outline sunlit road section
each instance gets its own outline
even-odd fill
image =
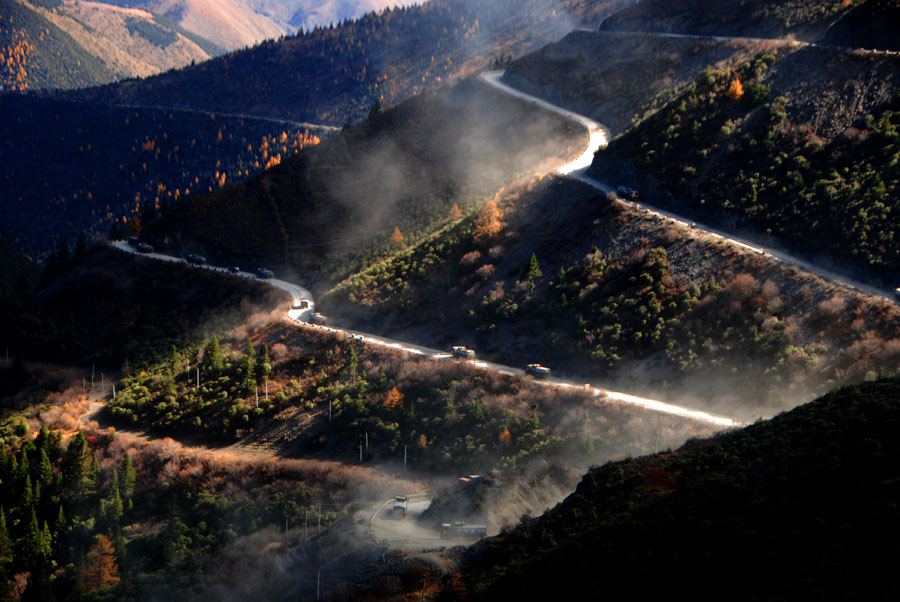
[[[507,94],[521,99],[547,110],[564,116],[581,124],[588,130],[589,140],[587,145],[580,155],[557,169],[557,172],[563,175],[568,175],[578,171],[587,169],[591,165],[595,153],[601,148],[606,146],[608,142],[608,129],[601,124],[587,117],[552,104],[544,100],[522,92],[500,81],[505,71],[490,71],[481,73],[481,78],[492,86],[501,90]]]
[[[327,332],[340,333],[360,342],[438,361],[466,362],[475,367],[511,376],[516,375],[525,376],[525,370],[478,359],[457,359],[445,351],[344,328],[307,323],[313,311],[314,305],[310,292],[302,286],[272,278],[259,281],[289,292],[296,306],[300,299],[308,299],[310,308],[301,310],[292,309],[287,313],[290,319]],[[608,402],[634,405],[662,413],[680,416],[727,428],[743,426],[740,422],[724,417],[660,401],[595,387],[589,384],[575,384],[556,377],[532,381],[537,385],[553,389],[578,389],[586,391]],[[117,241],[110,244],[117,250],[166,262],[190,265],[185,260],[158,253],[140,253],[127,242]],[[212,266],[197,267],[237,277],[257,278],[246,272],[235,274],[224,268]]]
[[[851,289],[892,299],[895,294],[893,290],[879,288],[844,276],[783,252],[737,236],[648,204],[642,201],[626,201],[648,214],[700,231],[708,235],[726,242],[743,250],[768,257],[818,275],[833,282],[839,283]],[[586,149],[575,159],[557,169],[558,174],[574,178],[606,193],[613,192],[614,187],[587,176],[587,171],[593,160],[594,154],[608,143],[608,129],[595,121],[569,110],[565,109],[516,89],[500,81],[504,71],[489,71],[481,74],[482,80],[499,90],[505,93],[532,103],[545,109],[576,121],[586,128],[590,136],[590,141]],[[663,34],[669,37],[705,38],[709,36],[692,36],[677,34]]]

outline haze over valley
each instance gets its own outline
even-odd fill
[[[896,599],[891,556],[874,552],[899,539],[896,440],[900,432],[900,7],[888,0],[677,0],[435,0],[419,3],[293,0],[10,0],[0,4],[0,503],[0,600],[557,600],[608,596],[720,599]]]

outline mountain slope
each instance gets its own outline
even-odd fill
[[[830,26],[855,5],[861,4],[864,0],[836,1],[832,0],[641,0],[636,4],[617,13],[603,22],[601,29],[607,30],[661,32],[773,38],[791,35],[803,40],[818,41],[824,36]]]
[[[629,179],[640,186],[649,201],[733,230],[746,229],[759,238],[781,244],[824,265],[867,275],[890,287],[900,273],[900,256],[893,241],[900,208],[897,191],[900,181],[896,163],[898,106],[896,94],[900,86],[900,61],[898,57],[810,47],[778,55],[766,54],[737,68],[703,72],[697,82],[596,155],[593,172],[598,179]]]
[[[145,9],[155,14],[165,16],[181,27],[215,43],[225,49],[231,50],[256,44],[266,39],[277,38],[288,32],[286,28],[256,11],[243,0],[131,0],[127,4]]]
[[[386,106],[424,90],[467,75],[501,58],[520,55],[569,32],[576,24],[595,22],[631,0],[609,0],[587,4],[574,0],[437,0],[420,5],[368,14],[356,21],[337,27],[322,28],[225,56],[179,71],[139,81],[128,81],[112,86],[78,93],[80,98],[102,99],[106,101],[160,105],[184,105],[220,112],[261,114],[338,125],[361,118],[377,101]]]
[[[678,451],[610,464],[592,470],[568,499],[538,519],[528,519],[516,529],[475,547],[465,560],[464,582],[470,595],[447,598],[472,600],[507,600],[591,599],[598,591],[612,598],[632,597],[636,590],[643,599],[815,600],[828,599],[893,600],[900,592],[893,576],[893,555],[881,553],[900,544],[900,524],[896,511],[900,496],[897,447],[893,443],[900,434],[900,382],[894,379],[843,389],[769,421],[707,440],[690,442]]]
[[[45,88],[71,88],[96,85],[110,81],[116,77],[116,73],[99,58],[88,52],[65,31],[32,8],[16,0],[0,0],[0,49],[3,59],[0,63],[0,84],[6,89]]]
[[[146,108],[137,109],[75,102],[30,95],[7,95],[0,98],[0,110],[6,118],[0,122],[0,153],[6,167],[0,175],[0,229],[36,258],[44,255],[63,235],[74,241],[80,231],[92,238],[106,236],[112,226],[139,231],[141,221],[185,195],[200,193],[242,180],[285,158],[304,146],[317,143],[322,130],[312,132],[296,124]]]
[[[822,43],[849,47],[900,50],[900,38],[895,34],[900,28],[900,6],[892,0],[870,0],[857,4],[830,28]]]
[[[356,255],[392,248],[397,238],[418,237],[423,229],[432,229],[450,221],[454,204],[467,208],[521,173],[540,169],[547,158],[571,156],[584,137],[571,122],[535,110],[530,104],[511,99],[474,80],[465,81],[423,94],[335,135],[239,185],[178,202],[149,234],[162,242],[189,241],[206,250],[206,255],[318,272],[319,287],[352,267],[343,263]]]

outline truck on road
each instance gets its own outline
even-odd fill
[[[392,517],[400,519],[405,518],[408,510],[408,504],[409,500],[408,496],[398,496],[400,495],[394,497],[394,503],[391,511]]]
[[[271,279],[275,276],[272,271],[262,267],[258,267],[256,271],[258,278],[263,279]]]
[[[452,355],[457,358],[466,359],[474,359],[476,355],[474,351],[463,346],[453,346],[452,349]]]
[[[441,523],[440,534],[441,539],[469,539],[474,540],[482,538],[486,536],[487,529],[487,525],[469,525],[462,521],[455,521],[451,523]]]
[[[190,254],[187,256],[187,260],[190,264],[201,266],[206,264],[206,258],[202,256],[195,254]]]
[[[528,364],[525,369],[525,373],[537,379],[542,379],[547,378],[550,374],[550,369],[546,367],[539,364],[534,363],[532,364]]]

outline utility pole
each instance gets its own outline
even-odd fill
[[[116,397],[116,395],[115,384],[113,384],[112,387],[112,397],[114,401]]]
[[[259,404],[258,395],[258,385],[255,389],[255,406],[257,409]]]
[[[368,434],[369,433],[365,432],[365,447],[366,457],[368,457],[369,451]]]
[[[320,583],[321,569],[320,566],[317,570],[317,575],[316,596],[316,601],[318,602],[320,599]]]
[[[101,385],[100,392],[102,396],[104,389],[104,375],[102,371],[101,373]]]
[[[404,445],[404,471],[408,470],[407,469],[407,445]]]
[[[317,531],[317,535],[321,535],[321,503],[319,503],[318,506],[318,520]]]
[[[199,392],[200,384],[200,370],[199,365],[198,363],[197,370],[197,388]]]
[[[265,382],[264,380],[265,388],[265,399],[268,400],[268,380],[266,380]]]
[[[362,463],[363,459],[363,445],[361,441],[358,446],[359,448],[359,460],[360,464]]]
[[[427,577],[423,577],[423,584],[422,589],[421,602],[424,602],[425,598],[425,594],[426,588]]]
[[[308,538],[308,507],[306,507],[305,510],[305,517],[304,536],[304,543]]]
[[[329,424],[331,423],[332,417],[332,400],[329,400]]]

